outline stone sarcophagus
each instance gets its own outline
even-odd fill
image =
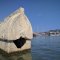
[[[0,49],[1,49],[7,52],[8,53],[18,51],[20,51],[31,48],[31,40],[33,37],[32,27],[30,22],[24,12],[24,8],[20,7],[22,8],[20,8],[4,19],[4,21],[0,23]]]

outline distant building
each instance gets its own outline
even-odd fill
[[[47,31],[49,32],[51,36],[60,35],[60,30],[58,29],[54,30]]]

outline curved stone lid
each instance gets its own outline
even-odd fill
[[[21,37],[25,38],[32,39],[33,35],[32,28],[31,24],[27,17],[24,13],[24,8],[20,7],[22,8],[20,8],[7,17],[6,17],[2,23],[0,25],[0,38],[3,39],[11,40],[15,40]]]

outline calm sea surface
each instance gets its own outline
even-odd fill
[[[42,37],[37,37],[32,40],[32,51],[31,49],[32,53],[32,60],[60,60],[60,36],[42,36],[44,37],[40,36]]]
[[[37,38],[32,39],[32,46],[31,50],[26,51],[22,52],[20,52],[12,54],[6,54],[5,52],[1,52],[1,49],[0,52],[0,60],[60,60],[60,36],[42,36],[44,37],[41,36],[39,37],[35,37]]]

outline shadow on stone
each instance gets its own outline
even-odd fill
[[[21,48],[26,42],[26,39],[21,37],[20,38],[13,41],[17,48]]]

